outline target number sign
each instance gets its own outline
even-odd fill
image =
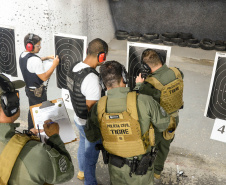
[[[69,109],[73,110],[73,107],[71,102],[71,98],[68,90],[64,89],[62,89],[62,97],[64,101],[65,107]]]
[[[209,138],[223,142],[225,142],[226,144],[226,120],[224,120],[216,118],[215,121],[211,135],[211,137]]]

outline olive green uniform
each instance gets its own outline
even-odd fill
[[[31,140],[25,144],[18,157],[13,168],[10,178],[8,182],[9,185],[40,185],[46,183],[52,184],[57,183],[62,183],[70,180],[74,175],[74,167],[70,155],[66,149],[64,144],[58,134],[55,134],[48,139],[46,144],[33,140]],[[11,138],[15,135],[15,131],[16,127],[19,127],[20,123],[0,123],[0,154],[1,154],[5,146]]]
[[[151,96],[143,95],[141,94],[137,96],[137,109],[141,131],[142,136],[149,128],[152,122],[154,126],[154,129],[160,132],[164,131],[168,127],[169,121],[169,116]],[[112,185],[124,185],[128,184],[129,185],[148,184],[153,185],[153,165],[149,168],[147,174],[142,176],[133,174],[131,178],[129,175],[130,171],[130,167],[126,163],[123,167],[119,168],[110,164],[108,166]],[[127,93],[129,92],[129,88],[123,87],[113,88],[107,92],[107,98],[108,96],[107,103],[106,112],[111,113],[117,113],[121,112],[126,111],[127,107],[126,108],[127,102],[126,104],[127,98]],[[97,102],[93,107],[89,114],[87,122],[85,129],[86,137],[90,142],[94,142],[101,139],[101,135],[100,126],[98,121]],[[149,145],[147,152],[151,152],[151,148]],[[138,156],[138,159],[141,159],[142,156]],[[127,159],[132,159],[131,157]]]
[[[156,174],[160,174],[164,167],[164,163],[166,159],[169,152],[170,143],[174,140],[173,139],[167,140],[164,139],[163,134],[162,132],[155,132],[156,138],[156,146],[158,150],[157,156],[155,161],[154,166],[155,170],[154,170]],[[151,77],[155,77],[158,81],[162,83],[162,85],[165,85],[175,80],[176,79],[175,74],[173,71],[174,70],[169,69],[165,63],[163,66],[151,74],[145,79],[147,79]],[[133,89],[137,91],[139,90],[139,93],[149,95],[153,97],[156,101],[160,103],[160,99],[161,93],[162,92],[157,89],[155,89],[153,85],[149,83],[144,81],[143,83],[137,83],[135,88]],[[175,116],[176,125],[178,125],[179,121],[179,117],[177,113],[175,114],[178,116]],[[180,70],[182,76],[183,78],[183,74]]]

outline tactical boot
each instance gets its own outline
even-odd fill
[[[80,171],[79,170],[77,177],[79,180],[84,180],[84,172]]]
[[[154,173],[154,178],[159,179],[160,179],[160,174],[158,174]]]

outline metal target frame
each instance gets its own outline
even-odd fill
[[[16,44],[15,37],[15,31],[14,27],[0,25],[0,71],[1,73],[5,73],[12,76],[16,77],[18,76],[17,71],[16,53],[15,44]]]
[[[224,53],[216,52],[213,69],[207,99],[204,115],[206,117],[213,119],[218,118],[224,120],[226,120],[226,53]]]
[[[131,42],[127,42],[127,59],[126,68],[128,72],[129,80],[129,86],[131,89],[132,90],[135,86],[136,85],[135,82],[136,77],[138,76],[142,69],[141,70],[141,66],[140,62],[141,56],[144,50],[148,49],[152,49],[156,51],[162,55],[164,55],[163,58],[167,66],[169,66],[169,63],[171,51],[171,47],[167,46],[163,46],[151,44],[139,43]],[[133,66],[133,67],[130,66],[134,65]],[[131,69],[132,67],[132,71]]]
[[[66,80],[66,73],[74,63],[77,63],[84,60],[86,55],[87,41],[87,37],[85,36],[79,36],[67,34],[59,33],[55,33],[54,36],[54,45],[55,55],[58,55],[60,60],[60,64],[58,65],[56,70],[57,70],[56,76],[57,80],[57,86],[60,88],[67,89]]]

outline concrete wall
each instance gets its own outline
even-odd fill
[[[187,0],[189,1],[181,0],[121,0],[117,1],[109,0],[110,5],[116,29],[125,30],[129,32],[151,33],[178,32],[186,32],[193,33],[194,37],[199,39],[208,38],[215,40],[226,40],[226,21],[224,21],[226,16],[226,0]]]
[[[26,34],[31,32],[37,34],[42,37],[42,48],[39,55],[42,56],[52,55],[54,53],[53,36],[54,33],[63,33],[83,36],[87,36],[89,41],[97,37],[101,38],[107,42],[109,42],[114,36],[114,27],[108,1],[106,0],[0,0],[1,9],[0,14],[0,26],[10,26],[15,28],[17,63],[20,54],[24,49],[23,39]],[[21,78],[21,73],[18,65],[18,77]]]

